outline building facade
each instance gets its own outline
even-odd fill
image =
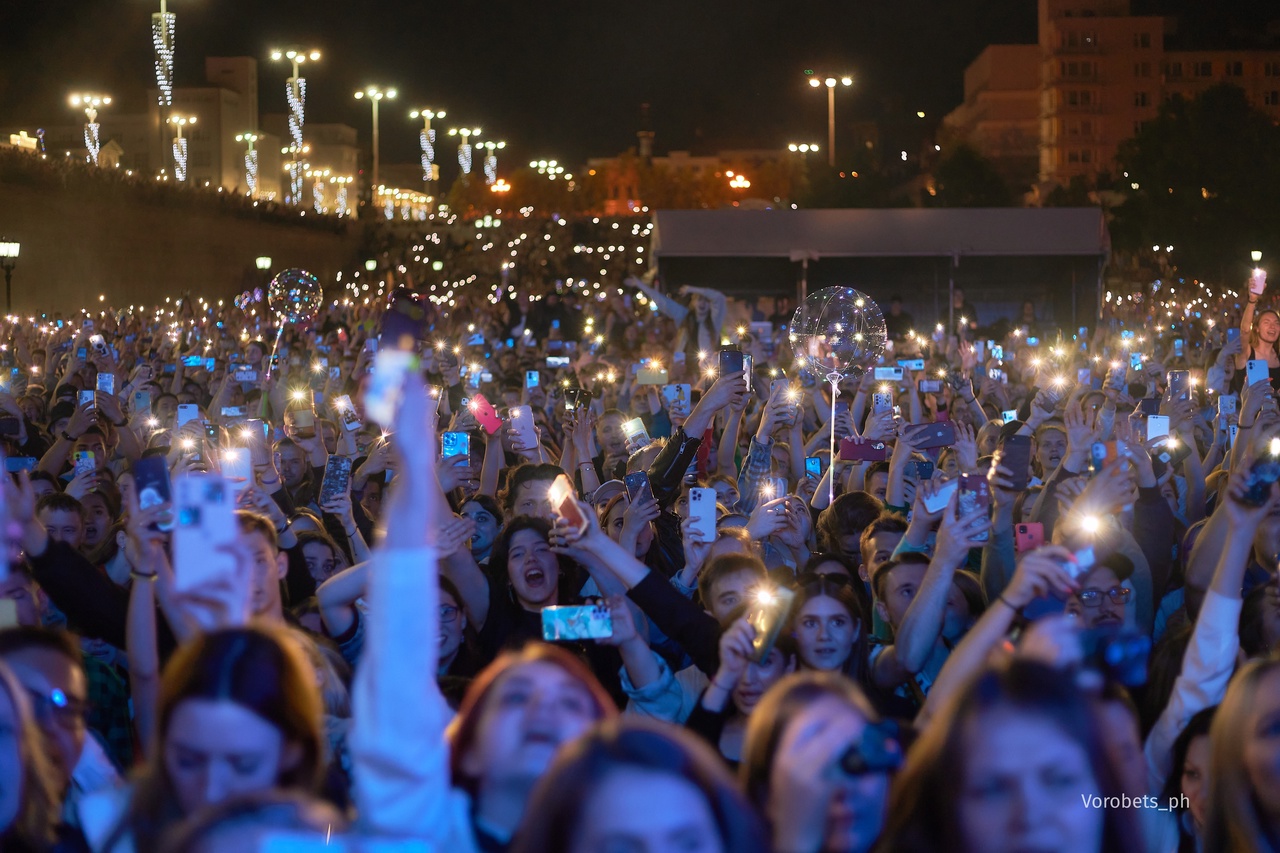
[[[1030,130],[1030,103],[1036,103],[1038,165],[1032,199],[1078,178],[1091,182],[1112,166],[1119,146],[1156,115],[1163,100],[1176,95],[1191,98],[1217,83],[1230,83],[1244,89],[1252,105],[1280,121],[1280,50],[1192,50],[1167,48],[1174,22],[1163,17],[1132,15],[1129,0],[1038,0],[1038,44],[989,46],[966,71],[966,102],[946,117],[943,124],[958,137],[965,139],[1003,167],[1027,156],[1028,147],[1007,143]],[[1028,47],[1037,53],[1035,68]]]

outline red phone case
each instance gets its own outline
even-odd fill
[[[870,441],[859,444],[850,439],[841,439],[840,450],[840,459],[846,461],[882,461],[888,458],[889,450],[885,442],[875,441]]]
[[[1020,523],[1015,526],[1015,552],[1020,553],[1036,549],[1044,544],[1044,529],[1042,523],[1035,522],[1033,523]]]
[[[954,445],[956,438],[954,425],[948,422],[944,423],[912,424],[907,426],[904,433],[912,438],[913,442],[920,439],[916,445],[918,449],[930,449]]]
[[[477,394],[471,398],[469,406],[477,422],[489,435],[493,435],[501,428],[503,423],[492,406],[482,394]]]

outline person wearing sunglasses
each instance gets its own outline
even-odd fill
[[[1066,606],[1066,612],[1081,619],[1083,627],[1087,629],[1106,627],[1117,628],[1127,623],[1127,606],[1132,597],[1133,588],[1123,585],[1133,572],[1133,564],[1128,558],[1120,554],[1111,554],[1101,561],[1079,578],[1080,591],[1069,599]]]

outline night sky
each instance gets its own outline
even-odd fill
[[[989,43],[1035,41],[1035,0],[809,0],[650,0],[642,3],[590,0],[445,3],[438,0],[361,2],[280,0],[170,0],[178,16],[176,85],[202,85],[204,55],[253,55],[260,59],[260,109],[283,113],[286,65],[266,62],[269,47],[295,45],[320,48],[326,56],[308,76],[308,121],[351,123],[367,145],[370,110],[351,95],[369,82],[399,88],[400,100],[385,105],[381,125],[384,162],[410,162],[417,158],[416,127],[406,113],[414,106],[445,108],[452,123],[484,127],[485,137],[506,139],[517,160],[552,157],[578,164],[588,156],[609,155],[634,145],[643,103],[649,103],[656,150],[781,147],[790,141],[825,141],[826,94],[804,85],[804,68],[853,73],[855,90],[838,93],[837,117],[852,120],[926,112],[931,123],[961,101],[963,68]],[[141,110],[152,78],[149,14],[159,8],[141,0],[6,0],[0,4],[0,27],[6,45],[0,58],[0,128],[72,121],[64,98],[75,88],[112,93],[122,109]],[[1134,12],[1177,13],[1202,44],[1248,41],[1280,49],[1280,37],[1265,37],[1268,1],[1134,0]]]

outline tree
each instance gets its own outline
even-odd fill
[[[951,148],[935,167],[933,173],[936,195],[924,197],[927,206],[942,207],[1004,207],[1012,204],[1012,194],[997,169],[973,147],[963,142]]]
[[[1156,119],[1145,124],[1137,135],[1122,145],[1117,156],[1118,172],[1115,189],[1126,199],[1114,211],[1112,241],[1118,250],[1140,252],[1154,245],[1175,247],[1171,257],[1182,276],[1224,281],[1240,280],[1251,249],[1269,250],[1268,258],[1280,249],[1280,203],[1280,131],[1265,113],[1251,107],[1244,91],[1230,84],[1218,84],[1191,101],[1176,97],[1163,104]]]

